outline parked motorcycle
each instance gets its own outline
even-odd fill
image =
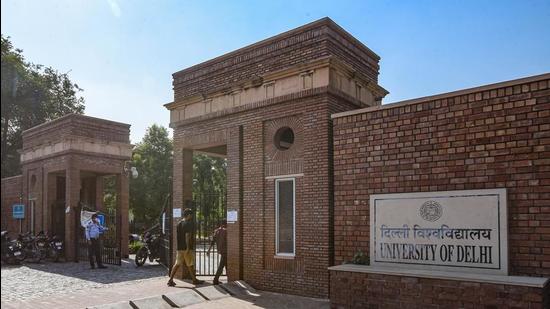
[[[28,260],[31,262],[38,263],[42,259],[40,249],[38,248],[36,238],[29,232],[20,234],[17,240],[21,247],[21,251],[23,256],[23,259]]]
[[[36,235],[36,243],[38,248],[40,252],[41,259],[50,259],[54,261],[54,262],[58,262],[61,255],[63,251],[63,242],[56,236],[50,237],[42,231]]]
[[[18,264],[22,261],[24,257],[21,251],[21,249],[17,241],[13,240],[10,240],[8,231],[1,231],[1,258],[2,262],[5,262],[9,264]]]
[[[50,238],[50,246],[52,255],[50,257],[55,261],[53,262],[58,262],[61,256],[63,256],[64,252],[64,242],[56,235],[54,235],[54,236]]]
[[[143,246],[137,251],[135,259],[135,263],[138,267],[143,265],[148,257],[150,262],[156,260],[157,262],[160,258],[161,248],[161,243],[162,239],[158,232],[153,232],[154,229],[158,229],[158,226],[154,226],[154,227],[146,231],[142,236]]]

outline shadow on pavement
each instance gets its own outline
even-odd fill
[[[108,284],[128,281],[139,280],[158,277],[167,275],[167,269],[163,266],[157,263],[151,263],[147,262],[144,266],[136,267],[132,259],[123,259],[121,266],[115,265],[110,265],[106,264],[107,269],[90,269],[90,265],[87,261],[73,262],[63,262],[55,263],[51,262],[31,263],[24,263],[18,266],[14,266],[2,267],[2,269],[26,267],[33,270],[55,274],[61,276],[65,276],[98,283],[103,284]]]

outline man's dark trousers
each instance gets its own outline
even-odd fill
[[[88,247],[88,254],[91,267],[93,268],[95,267],[94,260],[94,255],[98,266],[103,266],[101,259],[99,240],[100,239],[96,239],[90,238],[90,243]]]
[[[224,267],[227,269],[227,254],[220,254],[221,257],[217,271],[215,275],[214,282],[218,282],[221,275]]]

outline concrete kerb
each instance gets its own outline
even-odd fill
[[[193,289],[184,291],[168,293],[161,296],[168,303],[174,307],[178,307],[179,308],[199,303],[206,301],[207,300]]]
[[[128,301],[123,301],[115,303],[114,303],[96,306],[91,307],[87,307],[87,309],[132,309],[135,307],[132,307]]]
[[[207,286],[201,287],[194,289],[194,290],[207,300],[214,300],[222,298],[231,296],[231,294],[225,289],[221,287],[216,285],[211,285],[213,286]]]

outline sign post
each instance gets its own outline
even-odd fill
[[[22,221],[25,217],[25,205],[20,203],[18,204],[13,204],[12,209],[12,214],[14,219],[18,219],[20,223],[20,228],[19,233],[23,232],[22,231]]]

